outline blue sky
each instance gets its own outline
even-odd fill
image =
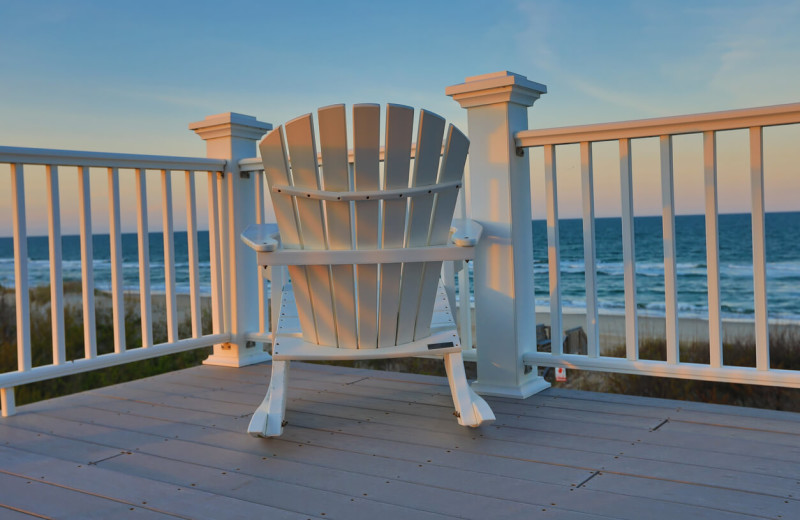
[[[530,127],[538,128],[631,119],[796,102],[800,95],[800,1],[461,1],[457,2],[239,1],[26,1],[0,0],[0,141],[1,145],[196,156],[205,155],[203,142],[186,125],[214,113],[237,111],[275,124],[330,103],[393,102],[428,108],[465,127],[466,114],[443,90],[468,76],[509,69],[548,86],[549,92],[530,110]]]

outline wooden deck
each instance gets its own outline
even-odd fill
[[[524,401],[489,399],[499,419],[494,425],[475,430],[457,426],[444,378],[297,364],[293,364],[285,436],[271,440],[256,439],[243,434],[252,411],[264,394],[268,365],[238,369],[204,366],[21,407],[16,416],[0,420],[0,518],[128,518],[299,519],[558,518],[694,519],[699,518],[800,518],[800,415],[777,412],[552,389]]]

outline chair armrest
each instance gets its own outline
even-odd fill
[[[285,249],[280,246],[271,251],[259,252],[257,256],[258,265],[332,265],[355,264],[375,264],[413,262],[445,261],[468,260],[474,258],[475,249],[470,247],[460,247],[453,244],[410,248],[359,250],[315,250]]]
[[[467,219],[453,219],[451,226],[451,239],[452,243],[460,247],[474,247],[480,239],[482,232],[482,226],[473,220]]]
[[[242,241],[257,252],[269,252],[274,251],[278,248],[280,237],[279,233],[274,232],[274,225],[264,224],[252,224],[243,231],[240,236]]]

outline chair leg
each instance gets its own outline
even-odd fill
[[[444,362],[459,424],[466,426],[476,427],[495,420],[495,417],[491,409],[484,399],[477,394],[469,387],[464,370],[461,352],[444,354]]]
[[[253,415],[247,430],[250,435],[257,437],[273,437],[281,435],[283,431],[283,419],[285,411],[288,377],[289,361],[272,361],[272,375],[266,396]]]

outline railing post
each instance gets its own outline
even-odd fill
[[[222,264],[218,270],[221,277],[223,318],[221,331],[231,333],[231,343],[215,345],[213,354],[203,363],[208,364],[239,367],[270,360],[269,354],[245,338],[248,333],[257,332],[259,328],[259,316],[258,291],[262,284],[258,278],[255,253],[240,240],[239,236],[245,227],[256,222],[255,180],[251,174],[239,172],[239,160],[256,156],[256,142],[273,126],[249,116],[235,113],[225,113],[205,117],[203,121],[192,123],[188,127],[206,141],[207,157],[228,160],[224,174],[217,182],[220,214],[217,237],[208,237],[220,245]]]
[[[533,271],[532,226],[530,188],[530,169],[527,153],[516,147],[515,134],[528,128],[527,108],[546,91],[546,87],[517,74],[504,71],[467,78],[464,83],[446,88],[446,93],[467,110],[470,143],[468,193],[472,218],[483,226],[484,234],[476,252],[474,274],[478,379],[472,386],[476,391],[485,395],[525,398],[550,386],[533,368],[524,366],[523,353],[536,350]]]

